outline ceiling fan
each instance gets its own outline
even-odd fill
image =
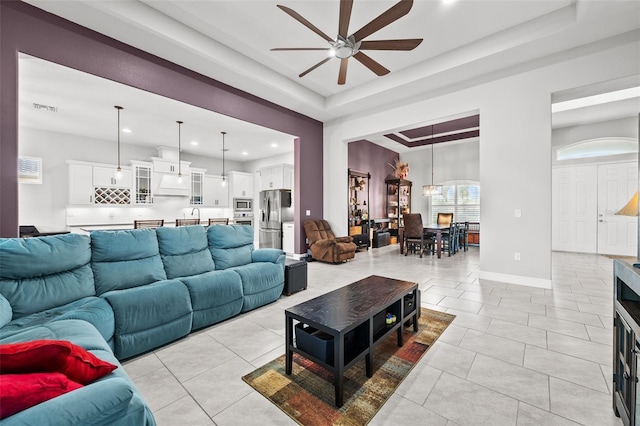
[[[365,38],[392,23],[404,16],[411,10],[414,0],[401,0],[357,31],[349,35],[348,30],[353,4],[353,0],[340,0],[338,34],[335,39],[330,37],[292,9],[281,5],[276,6],[327,41],[331,47],[325,48],[275,48],[270,51],[326,51],[329,56],[300,74],[299,78],[304,76],[335,57],[341,60],[338,78],[338,84],[343,86],[346,82],[348,59],[353,57],[377,75],[381,76],[389,73],[389,70],[373,59],[362,52],[364,50],[387,50],[410,51],[417,47],[424,39],[374,40],[364,40]]]

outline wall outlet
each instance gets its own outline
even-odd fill
[[[311,214],[310,210],[306,210],[306,216],[310,216]]]
[[[520,261],[521,259],[521,254],[519,252],[515,252],[514,255],[514,260],[516,261]]]

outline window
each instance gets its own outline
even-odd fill
[[[638,152],[638,143],[634,138],[622,137],[610,137],[608,138],[600,138],[587,140],[579,142],[566,146],[558,148],[556,154],[558,161],[586,158],[624,154],[634,154]]]
[[[432,223],[436,223],[438,213],[454,213],[454,220],[457,222],[480,222],[480,185],[472,183],[443,185],[443,191],[442,195],[431,197],[431,215]]]

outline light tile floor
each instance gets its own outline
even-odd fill
[[[354,260],[338,266],[311,261],[308,265],[308,289],[222,323],[197,332],[175,343],[129,361],[124,365],[152,409],[159,425],[286,425],[295,423],[241,380],[242,376],[284,353],[284,309],[372,274],[419,282],[422,292],[422,306],[452,313],[458,316],[373,419],[371,425],[411,424],[416,425],[621,425],[612,410],[612,260],[603,256],[553,252],[553,288],[549,290],[478,279],[479,249],[475,246],[450,258],[400,256],[396,245],[357,253]]]

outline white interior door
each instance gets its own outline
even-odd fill
[[[604,164],[598,166],[598,254],[633,256],[637,255],[637,232],[638,218],[634,216],[614,215],[618,210],[625,205],[638,189],[638,166],[635,162],[628,163]]]
[[[597,235],[598,229],[597,214],[598,204],[597,200],[598,174],[597,164],[580,166],[560,167],[552,169],[552,250],[568,251],[590,253],[596,253],[597,247]]]

